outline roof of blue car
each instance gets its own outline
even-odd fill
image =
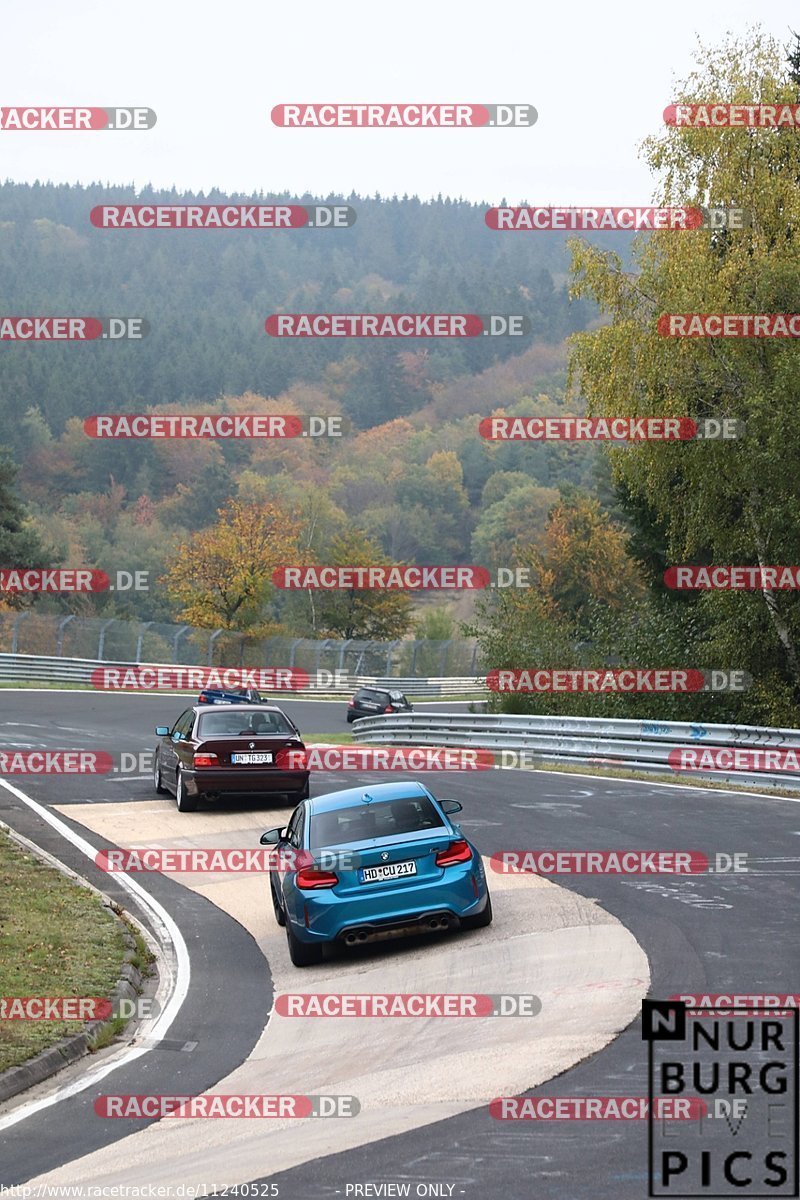
[[[410,779],[373,785],[369,784],[316,796],[308,803],[312,814],[320,812],[355,806],[363,802],[362,797],[367,793],[376,801],[384,801],[405,798],[416,793],[427,795],[427,789],[417,780]]]

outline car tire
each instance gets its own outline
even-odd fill
[[[354,719],[354,715],[350,712],[348,710],[347,717],[347,724],[352,723]]]
[[[192,812],[197,810],[199,800],[199,796],[189,796],[186,791],[182,769],[179,768],[176,775],[176,801],[178,812]]]
[[[279,926],[284,927],[286,924],[286,918],[278,902],[274,888],[271,881],[270,885],[270,889],[275,918]]]
[[[153,780],[154,789],[156,793],[161,795],[168,794],[168,789],[163,785],[159,760],[158,752],[156,752],[154,757]]]
[[[465,929],[475,929],[487,927],[492,923],[493,917],[491,896],[487,894],[487,903],[484,909],[481,913],[462,919],[461,926]]]
[[[292,932],[288,922],[286,928],[289,953],[291,961],[295,967],[304,967],[317,964],[323,961],[323,949],[321,945],[304,943],[296,938]]]

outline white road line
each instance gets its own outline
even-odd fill
[[[122,872],[114,877],[129,893],[137,899],[150,916],[161,943],[171,942],[175,955],[175,971],[167,962],[172,988],[169,1000],[156,1018],[151,1028],[145,1030],[149,1044],[128,1049],[118,1058],[89,1071],[79,1079],[56,1090],[53,1094],[22,1105],[0,1120],[0,1132],[45,1109],[92,1086],[120,1067],[127,1065],[144,1054],[162,1039],[173,1023],[188,993],[191,971],[189,952],[179,928],[165,908],[134,879]],[[90,843],[71,830],[68,825],[44,806],[1,778],[0,785],[24,803],[94,863],[97,850]]]
[[[792,803],[800,803],[800,797],[790,797],[768,793],[762,793],[739,789],[731,789],[716,787],[698,782],[694,786],[685,784],[671,783],[646,779],[631,779],[617,776],[587,774],[565,771],[530,768],[525,771],[529,774],[548,775],[556,775],[562,778],[576,778],[597,780],[609,785],[622,784],[676,789],[688,792],[766,799],[774,801],[786,801]],[[499,766],[493,769],[514,771],[520,768]]]

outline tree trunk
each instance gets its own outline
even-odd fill
[[[780,609],[774,590],[762,587],[761,592],[778,639],[784,649],[786,657],[786,666],[796,691],[800,694],[800,664],[796,645],[787,621]],[[758,499],[757,494],[751,492],[749,507],[750,511],[750,522],[754,537],[759,568],[772,564],[767,564],[767,545],[760,522],[757,515]]]

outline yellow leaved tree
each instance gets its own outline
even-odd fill
[[[178,547],[160,581],[177,609],[178,619],[199,627],[233,629],[266,635],[276,629],[275,622],[267,619],[266,608],[275,590],[271,578],[274,569],[297,561],[301,524],[297,518],[274,503],[246,504],[230,499],[218,512],[218,520],[213,526],[193,534]]]

